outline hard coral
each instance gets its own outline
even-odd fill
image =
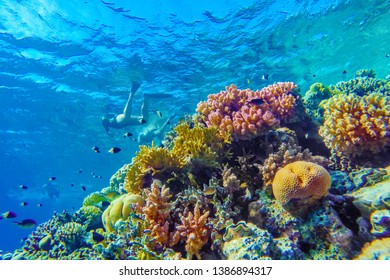
[[[229,139],[224,139],[218,132],[217,128],[208,128],[197,126],[191,128],[188,124],[184,123],[175,127],[175,131],[177,135],[174,140],[174,141],[171,153],[188,163],[191,161],[198,161],[202,162],[202,165],[208,167],[214,167],[218,166],[218,162],[219,154],[223,152],[224,143],[229,142]]]
[[[326,169],[319,165],[311,162],[297,161],[289,164],[277,171],[272,184],[272,189],[275,197],[283,206],[293,210],[298,209],[298,207],[303,210],[313,204],[318,200],[326,195],[331,184],[331,179],[330,175]]]
[[[171,196],[169,193],[170,190],[164,186],[160,187],[158,186],[159,182],[155,181],[151,185],[151,190],[145,189],[146,199],[146,204],[141,211],[145,214],[145,219],[147,223],[146,227],[150,230],[150,234],[155,240],[163,245],[167,245],[169,241],[169,225],[168,220],[172,205],[168,202]]]
[[[152,147],[140,146],[140,150],[132,160],[132,164],[130,168],[127,172],[124,185],[124,188],[127,192],[132,193],[139,194],[145,183],[145,177],[148,173],[155,178],[158,179],[159,176],[173,172],[178,170],[182,168],[185,164],[184,160],[169,151],[168,149],[160,147],[154,147],[152,144]]]
[[[116,222],[120,220],[126,220],[129,216],[131,212],[136,210],[144,205],[144,201],[142,196],[133,194],[126,194],[121,196],[114,200],[102,214],[102,222],[106,231],[110,231],[112,232],[116,230],[115,227]],[[135,204],[135,207],[131,206]]]
[[[374,93],[361,97],[353,94],[347,95],[337,95],[320,104],[324,109],[324,124],[320,128],[319,133],[324,139],[325,144],[328,148],[333,150],[337,156],[353,156],[360,155],[366,152],[377,153],[381,152],[390,145],[390,96],[386,96],[378,93]]]
[[[250,139],[262,133],[267,129],[279,126],[280,122],[287,121],[293,114],[293,110],[298,97],[293,93],[296,87],[295,83],[289,82],[281,82],[269,86],[261,90],[253,91],[249,89],[241,90],[234,85],[225,88],[225,90],[217,94],[209,94],[207,102],[200,102],[197,107],[197,112],[200,113],[202,119],[208,127],[216,127],[222,132],[231,134],[234,139]]]
[[[199,259],[201,259],[200,253],[199,253],[203,246],[207,243],[209,235],[209,231],[206,225],[206,222],[209,215],[209,211],[205,211],[202,215],[200,209],[199,204],[196,204],[193,213],[189,211],[186,216],[181,215],[181,223],[183,224],[177,226],[176,229],[177,230],[173,236],[172,246],[179,242],[181,238],[185,238],[186,242],[185,248],[187,252],[187,259],[191,259],[194,254]]]

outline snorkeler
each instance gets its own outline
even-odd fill
[[[143,94],[143,103],[141,109],[141,116],[132,116],[132,101],[134,96],[136,92],[140,86],[140,83],[132,81],[132,86],[127,102],[123,111],[123,113],[115,115],[115,116],[110,118],[106,116],[102,116],[102,124],[106,131],[106,132],[110,134],[110,128],[114,128],[119,129],[129,126],[135,126],[142,125],[148,122],[149,118],[149,98],[168,98],[173,96],[170,94]]]
[[[159,145],[164,137],[165,130],[167,126],[171,123],[172,119],[177,115],[174,112],[163,124],[159,126],[157,125],[153,125],[142,132],[138,135],[138,143],[141,144],[148,145],[152,143],[150,142],[154,142],[154,144]]]

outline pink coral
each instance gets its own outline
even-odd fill
[[[227,87],[225,91],[222,91],[217,94],[209,94],[207,102],[200,102],[197,107],[197,112],[200,113],[202,119],[208,127],[215,127],[219,128],[221,132],[228,132],[236,139],[250,139],[264,132],[266,129],[279,126],[281,121],[286,121],[293,113],[294,106],[298,97],[292,93],[297,86],[291,82],[281,82],[266,87],[261,90],[254,91],[249,89],[241,90],[234,85]]]

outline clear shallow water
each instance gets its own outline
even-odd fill
[[[304,93],[314,81],[329,84],[352,78],[357,69],[374,68],[379,78],[389,74],[389,37],[389,1],[211,1],[202,1],[196,4],[192,1],[145,1],[141,5],[127,1],[0,1],[0,142],[0,212],[13,211],[18,214],[17,220],[33,218],[39,222],[45,221],[56,211],[77,209],[86,195],[108,185],[110,176],[125,163],[129,163],[138,147],[137,143],[121,136],[126,130],[115,131],[113,138],[107,135],[100,124],[102,114],[120,112],[125,104],[132,79],[143,80],[134,104],[135,111],[141,106],[141,93],[171,93],[175,98],[155,100],[152,109],[160,110],[164,117],[175,111],[179,118],[185,113],[193,113],[199,101],[233,83],[240,88],[260,88],[276,81],[295,81]],[[7,251],[20,246],[19,241],[33,230],[18,229],[11,221],[0,220],[0,249]],[[58,198],[49,198],[42,187],[53,175],[60,194]],[[121,147],[122,151],[117,154],[106,153],[113,146]],[[96,145],[101,148],[102,154],[94,153],[90,148]],[[149,125],[153,125],[161,121],[154,115]],[[20,184],[28,185],[28,190],[17,189]],[[263,74],[270,74],[268,82],[261,79]],[[26,207],[19,206],[22,201],[29,202]],[[136,134],[142,129],[129,129]],[[94,178],[91,171],[103,178]]]

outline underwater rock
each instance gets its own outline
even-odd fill
[[[223,237],[223,253],[228,260],[249,260],[270,259],[271,252],[272,246],[272,236],[265,230],[260,229],[251,223],[247,223],[243,221],[241,221],[236,224],[234,224],[228,227]]]
[[[352,182],[348,175],[348,173],[341,171],[330,171],[330,173],[332,180],[332,184],[328,192],[337,195],[341,195],[347,193],[349,193],[357,189],[356,185]]]
[[[361,188],[363,187],[370,186],[376,183],[378,183],[386,179],[390,174],[389,174],[390,169],[389,167],[387,168],[361,168],[358,170],[350,172],[349,175],[350,179],[352,180],[356,190]]]
[[[303,254],[299,247],[297,243],[287,237],[278,237],[280,238],[275,238],[273,239],[274,243],[274,247],[273,251],[274,251],[273,259],[282,260],[299,260],[303,258]]]
[[[390,210],[377,210],[372,213],[371,218],[371,222],[372,228],[371,233],[377,237],[390,237]]]
[[[353,204],[358,208],[362,215],[365,219],[369,220],[373,212],[377,210],[390,210],[390,180],[381,182],[369,187],[364,187],[356,191],[345,195],[353,198]]]

